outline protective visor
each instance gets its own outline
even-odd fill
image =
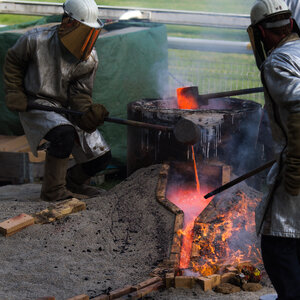
[[[103,23],[99,20],[98,21],[101,26],[101,28],[92,28],[84,24],[83,24],[76,20],[69,17],[68,18],[64,18],[58,32],[59,37],[63,45],[77,58],[81,60],[86,60],[90,55],[100,33],[102,27],[103,27]]]
[[[258,28],[254,25],[250,25],[247,29],[247,30],[252,48],[256,61],[257,67],[260,69],[263,62],[266,58],[266,54],[261,40],[261,36]]]

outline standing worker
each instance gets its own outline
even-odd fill
[[[97,54],[94,46],[103,25],[98,16],[98,8],[94,0],[68,0],[63,4],[64,12],[61,24],[53,27],[36,28],[25,33],[7,53],[4,66],[5,99],[7,107],[12,111],[19,112],[20,120],[32,151],[36,156],[38,147],[42,139],[49,141],[50,145],[47,150],[41,194],[41,199],[47,201],[56,201],[70,198],[77,194],[91,196],[99,195],[99,190],[86,184],[88,179],[107,166],[111,157],[110,149],[99,132],[96,128],[103,123],[108,112],[103,105],[92,102],[92,95],[93,83],[98,64]],[[35,110],[27,111],[28,104],[33,102],[49,106],[69,108],[85,113],[80,117],[72,117],[58,113]],[[69,158],[71,152],[77,164],[67,170]]]
[[[269,187],[268,195],[263,199],[256,211],[256,223],[258,233],[262,234],[261,241],[262,256],[265,268],[278,295],[264,295],[261,299],[300,300],[300,48],[299,29],[294,19],[291,18],[291,12],[283,0],[257,0],[251,10],[251,24],[247,30],[250,38],[257,65],[261,72],[261,78],[265,92],[266,109],[269,117],[272,134],[274,141],[274,149],[277,161],[270,170],[267,180]]]

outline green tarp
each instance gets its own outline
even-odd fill
[[[144,98],[158,98],[162,96],[160,87],[167,82],[168,55],[167,48],[167,36],[165,26],[153,23],[135,22],[117,22],[104,27],[108,32],[100,37],[96,43],[96,47],[99,58],[99,67],[94,84],[93,97],[94,102],[98,102],[104,104],[110,112],[110,116],[122,118],[127,118],[127,103]],[[112,153],[115,164],[126,164],[126,126],[109,123],[106,123],[99,128],[112,149]],[[0,35],[0,52],[1,78],[3,78],[2,70],[6,51],[13,45],[21,34],[18,30],[33,26],[56,22],[59,22],[61,17],[57,16],[43,18],[34,22],[1,28]],[[10,112],[6,107],[4,102],[3,79],[0,84],[1,101],[0,112],[0,134],[11,135],[19,135],[23,134],[23,130],[19,121],[18,114]]]

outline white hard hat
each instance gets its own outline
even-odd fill
[[[265,19],[274,15],[285,13],[291,13],[291,12],[288,8],[287,4],[282,0],[256,0],[256,1],[252,7],[250,15],[251,19],[251,24],[254,25]]]
[[[90,27],[95,28],[99,28],[103,27],[103,23],[99,20],[98,15],[99,17],[98,7],[94,0],[65,0],[67,1],[63,4],[64,12],[74,19]]]

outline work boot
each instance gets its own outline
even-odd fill
[[[75,197],[71,192],[67,190],[66,186],[66,182],[65,178],[68,165],[68,158],[62,159],[52,156],[47,153],[45,163],[44,174],[42,186],[40,198],[45,201],[58,201],[67,199]]]
[[[278,299],[277,296],[277,294],[267,294],[262,296],[258,299],[261,300],[274,300]]]
[[[75,193],[85,195],[91,197],[95,197],[100,195],[103,194],[104,190],[93,187],[86,183],[90,181],[90,176],[85,173],[83,169],[81,164],[78,164],[68,169],[66,179],[66,185],[68,189],[69,190],[73,193]]]

